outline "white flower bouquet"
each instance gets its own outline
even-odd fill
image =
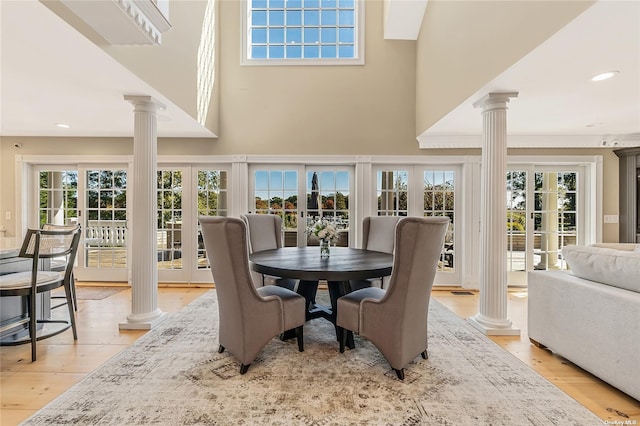
[[[326,240],[331,244],[336,242],[339,237],[337,230],[334,225],[323,219],[317,221],[309,227],[307,232],[316,236],[321,240]]]

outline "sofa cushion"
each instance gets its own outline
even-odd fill
[[[609,248],[618,250],[629,251],[640,251],[640,244],[630,243],[596,243],[589,246],[592,247]]]
[[[589,246],[578,246],[570,245],[563,248],[562,253],[570,269],[576,276],[593,281],[602,283],[636,292],[640,292],[640,252],[636,251],[618,250],[610,248]]]

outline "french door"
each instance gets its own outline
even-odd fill
[[[127,248],[128,242],[128,215],[127,211],[128,197],[128,174],[126,165],[116,165],[102,166],[93,165],[87,166],[79,165],[78,170],[78,203],[79,207],[78,220],[82,228],[81,246],[78,251],[78,264],[76,275],[79,280],[90,281],[127,281],[130,260]]]
[[[401,165],[395,166],[386,165],[373,167],[376,194],[375,201],[374,214],[380,216],[417,216],[421,217],[440,216],[448,216],[450,220],[437,272],[437,285],[448,285],[459,284],[461,275],[460,257],[462,242],[461,236],[456,231],[462,213],[456,214],[456,206],[460,204],[460,191],[456,190],[456,182],[461,174],[459,165]]]
[[[226,168],[217,166],[191,165],[182,166],[160,165],[157,174],[157,222],[158,240],[157,253],[159,282],[212,282],[212,276],[198,222],[198,215],[214,216],[227,216],[229,211],[228,192],[228,176],[229,172]]]
[[[266,165],[256,164],[249,167],[250,184],[249,197],[249,211],[253,213],[278,214],[283,218],[283,237],[285,246],[297,246],[318,245],[317,241],[305,231],[313,222],[321,218],[335,224],[340,235],[337,245],[349,247],[350,237],[351,213],[350,198],[353,191],[353,166],[275,165]]]
[[[44,165],[35,167],[37,179],[38,226],[48,223],[64,225],[80,223],[82,231],[77,255],[76,278],[85,281],[127,281],[129,260],[127,248],[128,235],[127,224],[127,165],[106,166],[88,165]]]
[[[131,255],[128,249],[129,238],[127,166],[123,165],[98,166],[94,165],[64,166],[36,166],[37,186],[38,226],[47,223],[64,224],[79,223],[82,227],[82,236],[77,256],[76,277],[84,281],[128,281]],[[214,165],[163,165],[158,167],[157,178],[157,261],[159,282],[211,282],[212,278],[209,264],[198,225],[198,215],[228,216],[229,210],[228,181],[229,167]]]
[[[507,258],[508,285],[525,285],[527,272],[533,270],[562,270],[568,268],[561,255],[561,251],[564,246],[572,244],[582,244],[584,206],[580,194],[584,194],[582,172],[580,167],[535,166],[509,168],[507,175]]]

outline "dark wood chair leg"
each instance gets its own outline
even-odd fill
[[[428,355],[427,350],[424,350],[421,354],[422,358],[424,359],[428,359]]]
[[[347,337],[347,333],[345,329],[341,327],[336,327],[336,328],[338,335],[339,343],[339,347],[340,353],[344,353],[346,344]]]
[[[248,365],[242,364],[241,363],[240,374],[243,375],[248,371],[248,370],[251,364],[246,364]]]
[[[219,345],[218,352],[219,353],[223,353],[225,351],[225,347],[223,345]]]
[[[392,369],[395,371],[398,378],[398,379],[403,380],[404,380],[404,370],[402,369]]]
[[[299,352],[303,352],[304,350],[303,331],[303,326],[300,326],[295,329],[296,331],[296,335],[299,351]]]
[[[70,285],[73,303],[74,311],[78,312],[78,305],[76,293],[75,278],[73,273],[72,272],[70,279]]]
[[[28,300],[27,302],[29,306],[28,310],[29,320],[29,332],[31,340],[31,346],[32,362],[36,362],[36,352],[37,330],[36,325],[37,321],[36,314],[36,294],[31,294],[27,296]]]
[[[69,314],[74,340],[78,340],[77,333],[74,305],[71,283],[65,283],[64,287],[67,303]]]

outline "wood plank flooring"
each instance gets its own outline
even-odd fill
[[[78,316],[79,340],[74,342],[70,331],[38,343],[38,360],[31,364],[29,345],[0,348],[0,425],[5,426],[16,425],[72,386],[113,356],[133,343],[145,331],[119,330],[118,323],[125,321],[131,306],[131,291],[127,288],[102,300],[80,300]],[[530,344],[526,331],[526,290],[509,292],[508,305],[508,315],[514,326],[522,331],[520,336],[496,336],[492,338],[495,342],[527,364],[609,424],[615,421],[630,425],[640,424],[640,402],[620,392],[564,359]],[[210,288],[161,286],[159,290],[158,303],[161,310],[170,313],[176,312]],[[432,296],[463,318],[474,315],[478,306],[478,293],[473,291],[471,295],[456,295],[451,291],[457,288],[436,288]],[[79,285],[92,285],[92,283],[79,283]],[[105,286],[105,282],[93,285]]]

